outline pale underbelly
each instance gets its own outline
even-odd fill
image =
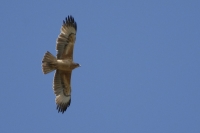
[[[59,60],[57,60],[57,69],[64,71],[71,71],[72,70],[71,65],[71,63],[67,61]]]

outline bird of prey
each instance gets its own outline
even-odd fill
[[[55,72],[53,84],[53,89],[56,96],[55,101],[57,105],[58,114],[60,112],[64,113],[70,105],[71,101],[71,78],[72,70],[81,66],[77,63],[73,62],[73,51],[76,38],[77,26],[77,25],[72,16],[68,16],[64,22],[63,20],[63,24],[61,28],[61,32],[57,39],[56,43],[57,57],[54,57],[51,53],[47,51],[44,56],[42,62],[42,70],[44,74],[50,73],[51,72],[55,70]]]

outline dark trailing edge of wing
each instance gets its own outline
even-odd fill
[[[59,105],[57,103],[57,107],[58,113],[61,112],[62,112],[62,114],[65,112],[70,105],[71,101],[71,98],[68,103],[63,103]]]
[[[77,32],[77,26],[76,22],[75,22],[73,17],[71,15],[67,17],[66,18],[65,22],[63,19],[63,24],[65,24],[65,25],[74,27]]]

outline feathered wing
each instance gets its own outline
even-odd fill
[[[59,36],[58,37],[56,46],[57,54],[57,59],[65,60],[68,59],[72,61],[73,61],[73,51],[74,45],[76,38],[77,25],[72,16],[68,16],[64,22],[63,20],[63,24],[61,28],[61,32]],[[60,112],[64,113],[70,105],[71,101],[71,87],[70,83],[71,77],[71,71],[66,71],[56,70],[54,78],[54,87],[53,87],[55,95],[56,95],[56,101],[58,112]]]
[[[54,78],[54,84],[53,86],[54,92],[56,96],[55,102],[56,100],[57,108],[58,112],[60,112],[64,113],[70,105],[71,101],[71,88],[70,84],[71,76],[71,72],[65,72],[58,70],[56,70]]]
[[[68,16],[66,19],[66,21],[63,21],[63,24],[61,28],[61,32],[59,36],[58,36],[56,48],[57,52],[57,59],[69,59],[73,60],[73,51],[74,45],[76,38],[77,25],[72,16]]]

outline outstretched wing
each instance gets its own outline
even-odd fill
[[[54,92],[56,96],[56,100],[55,100],[57,105],[57,109],[59,113],[60,112],[64,113],[70,105],[71,101],[71,88],[70,84],[71,76],[71,72],[63,72],[59,70],[56,70],[54,78],[54,84],[53,86]]]
[[[66,21],[63,21],[63,24],[61,28],[61,32],[59,36],[58,36],[56,48],[57,52],[57,59],[72,59],[73,61],[73,51],[74,45],[76,38],[77,25],[72,16],[68,16],[66,19]]]

